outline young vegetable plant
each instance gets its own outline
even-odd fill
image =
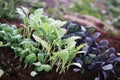
[[[77,45],[84,43],[87,43],[87,45],[82,48],[82,54],[81,52],[78,54],[77,55],[74,59],[74,60],[72,61],[76,63],[74,65],[78,66],[74,68],[73,70],[76,72],[80,72],[82,73],[86,71],[90,71],[91,69],[91,71],[96,70],[98,72],[98,76],[94,79],[96,80],[100,80],[101,79],[100,74],[102,74],[104,78],[104,80],[107,80],[108,76],[109,76],[108,73],[111,72],[115,78],[117,77],[115,72],[117,67],[117,63],[118,65],[120,62],[120,57],[117,56],[115,48],[107,46],[109,45],[109,44],[107,40],[102,40],[99,42],[96,41],[96,39],[101,35],[99,34],[101,33],[97,32],[93,34],[91,32],[95,31],[94,30],[93,28],[86,28],[81,26],[81,27],[75,23],[70,22],[63,26],[63,27],[67,29],[67,33],[64,37],[64,38],[68,38],[72,36],[76,36],[75,35],[82,37],[81,38],[77,40]],[[78,64],[81,64],[82,68],[81,67],[80,68]],[[71,30],[72,28],[72,32]]]
[[[27,67],[27,65],[34,65],[35,67],[34,71],[31,72],[31,75],[34,76],[38,73],[36,72],[45,71],[47,72],[51,70],[53,66],[57,65],[57,67],[56,71],[59,71],[59,73],[65,72],[66,69],[69,69],[69,65],[70,67],[72,64],[72,62],[71,62],[76,55],[79,49],[80,50],[84,45],[84,44],[76,47],[76,40],[82,37],[75,36],[65,39],[63,39],[63,38],[66,33],[66,29],[60,27],[62,26],[66,23],[65,21],[55,20],[44,15],[43,14],[43,9],[38,9],[32,14],[30,14],[28,9],[24,7],[20,7],[22,8],[17,8],[17,13],[19,14],[23,21],[23,27],[20,29],[15,28],[17,27],[11,27],[8,25],[4,24],[0,25],[0,30],[1,46],[9,46],[13,49],[16,54],[16,56],[20,56],[20,60],[23,60],[25,63],[25,67]]]

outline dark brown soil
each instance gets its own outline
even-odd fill
[[[66,71],[66,73],[64,74],[59,74],[55,72],[55,69],[54,69],[51,71],[47,73],[48,72],[41,72],[35,77],[34,78],[30,76],[30,73],[33,69],[33,67],[28,67],[24,69],[24,64],[21,62],[20,62],[19,58],[15,58],[15,54],[14,53],[9,47],[4,47],[6,48],[0,48],[0,68],[4,70],[5,72],[5,73],[0,79],[1,80],[95,80],[93,79],[97,76],[97,72],[95,71],[90,71],[83,73],[85,74],[76,73],[71,70]],[[117,79],[112,78],[112,76],[107,80],[115,80]]]
[[[116,51],[120,53],[120,35],[116,35],[109,33],[101,33],[101,35],[99,39],[99,40],[103,39],[107,39],[109,42],[109,44],[111,47],[115,47],[115,49],[118,50]]]
[[[3,23],[12,25],[16,25],[17,27],[21,27],[20,22],[21,24],[21,21],[17,19],[14,19],[10,20],[5,18],[1,18],[0,16],[0,23]]]

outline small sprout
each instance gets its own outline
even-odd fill
[[[1,76],[5,73],[4,72],[1,68],[0,71],[0,77],[3,77]]]
[[[35,77],[38,73],[35,71],[33,71],[29,74],[33,77]]]
[[[0,41],[0,47],[3,46],[3,43],[4,42]]]

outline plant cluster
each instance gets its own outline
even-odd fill
[[[48,72],[49,71],[55,66],[56,66],[56,71],[60,73],[65,73],[65,70],[68,70],[70,66],[74,65],[74,71],[77,72],[81,72],[81,73],[87,70],[96,70],[98,73],[98,77],[94,80],[100,80],[100,74],[103,74],[105,80],[106,79],[107,79],[108,75],[107,73],[111,71],[116,77],[115,72],[116,65],[120,62],[120,58],[118,57],[117,56],[115,49],[112,47],[109,48],[108,44],[109,44],[107,40],[102,40],[98,43],[96,40],[100,35],[99,31],[93,34],[92,33],[95,29],[91,27],[90,28],[86,28],[82,26],[75,23],[71,22],[66,23],[66,21],[55,20],[51,18],[49,18],[45,15],[42,13],[44,13],[43,9],[38,9],[34,11],[35,12],[31,14],[27,8],[23,7],[19,8],[18,7],[16,12],[20,15],[20,16],[23,21],[22,26],[24,27],[19,28],[14,27],[16,26],[10,26],[6,24],[1,24],[0,27],[0,47],[4,47],[8,46],[12,49],[14,50],[16,57],[20,57],[20,61],[23,61],[25,64],[25,68],[28,66],[34,66],[34,70],[31,72],[31,76],[34,76],[39,73],[36,72],[44,71]]]
[[[34,65],[35,67],[34,71],[31,72],[31,75],[34,76],[38,73],[37,72],[43,71],[43,70],[47,72],[51,70],[53,66],[55,66],[56,64],[57,68],[56,71],[59,71],[59,73],[65,72],[66,69],[69,69],[69,66],[73,64],[71,62],[76,55],[76,53],[85,45],[81,45],[77,47],[76,48],[76,44],[75,40],[80,38],[81,37],[74,36],[66,39],[62,39],[62,38],[66,32],[66,31],[67,30],[60,27],[66,23],[66,22],[58,20],[55,20],[44,15],[43,14],[43,9],[38,9],[32,14],[30,14],[28,9],[24,7],[20,7],[22,8],[17,8],[17,11],[15,11],[19,14],[23,21],[22,28],[19,28],[19,29],[14,26],[10,26],[6,24],[1,24],[0,27],[0,31],[1,47],[8,46],[10,46],[14,51],[16,55],[16,56],[20,57],[20,61],[24,61],[26,67],[29,65]]]
[[[90,71],[90,70],[94,71],[94,70],[98,72],[98,77],[95,78],[95,80],[99,80],[101,79],[100,76],[101,73],[104,77],[104,80],[106,80],[108,77],[108,73],[111,72],[113,73],[114,77],[117,77],[115,73],[115,72],[117,65],[120,61],[120,57],[117,56],[116,51],[113,47],[109,47],[108,45],[109,43],[108,41],[104,39],[99,42],[96,41],[97,39],[100,35],[100,33],[99,32],[95,32],[93,35],[92,32],[96,29],[92,28],[86,28],[82,26],[80,26],[75,23],[68,22],[70,23],[65,24],[67,25],[62,26],[68,30],[66,35],[63,37],[66,38],[73,36],[77,36],[76,35],[81,37],[81,38],[77,40],[77,44],[76,46],[78,46],[80,44],[86,43],[88,45],[84,46],[81,50],[84,52],[78,52],[77,56],[74,58],[73,62],[79,64],[77,63],[81,64],[82,68],[79,68],[79,66],[77,66],[73,69],[75,72],[79,72],[84,73],[86,71]]]

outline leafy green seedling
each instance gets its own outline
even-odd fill
[[[3,77],[1,76],[5,73],[4,72],[1,68],[0,71],[0,77]]]

